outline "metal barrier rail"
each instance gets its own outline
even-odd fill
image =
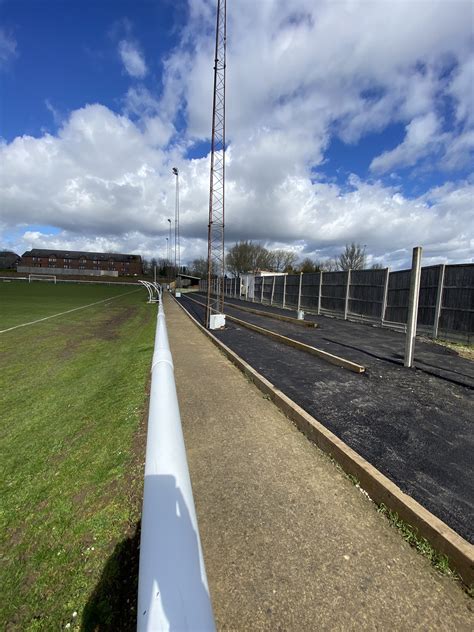
[[[162,296],[160,292],[154,354],[153,358],[146,455],[144,492],[141,531],[138,596],[137,631],[142,632],[177,630],[182,631],[214,631],[215,627],[199,534],[185,450],[175,384],[173,363],[169,347]]]

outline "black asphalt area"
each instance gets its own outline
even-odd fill
[[[223,342],[283,392],[399,486],[403,490],[470,542],[474,542],[472,520],[474,501],[474,478],[472,474],[474,374],[473,363],[460,357],[453,351],[429,342],[416,342],[415,369],[403,368],[404,335],[383,328],[324,317],[311,317],[320,324],[318,328],[306,328],[233,309],[231,301],[227,301],[226,313],[336,354],[365,366],[365,373],[359,374],[337,367],[309,354],[281,344],[228,320],[225,330],[212,332]],[[183,296],[179,300],[188,311],[202,323],[204,316],[204,308]],[[274,310],[268,306],[254,305],[258,309]],[[204,301],[204,297],[194,294],[193,300]]]

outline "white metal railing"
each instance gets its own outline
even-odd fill
[[[154,354],[153,358],[148,425],[140,552],[138,596],[137,631],[143,632],[177,630],[182,631],[214,631],[215,627],[199,534],[185,450],[175,383],[173,363],[169,346],[161,291],[160,293]]]
[[[160,289],[159,285],[155,282],[151,282],[144,280],[139,280],[139,283],[143,285],[147,289],[149,296],[148,303],[155,303],[159,301],[160,295]]]

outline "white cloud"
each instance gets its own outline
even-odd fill
[[[370,167],[372,171],[383,173],[398,167],[412,166],[416,164],[419,159],[426,156],[436,150],[436,147],[440,145],[443,139],[440,129],[440,125],[435,114],[431,112],[423,116],[413,119],[406,128],[406,135],[404,141],[393,150],[384,152],[372,160]]]
[[[375,157],[372,166],[375,173],[442,159],[447,169],[465,165],[473,139],[469,113],[470,3],[437,2],[379,2],[278,0],[262,2],[232,3],[228,10],[228,139],[226,233],[228,242],[248,237],[321,257],[336,254],[348,241],[360,241],[375,258],[395,265],[408,264],[412,245],[425,245],[427,258],[446,257],[452,262],[472,259],[472,183],[468,180],[454,181],[411,199],[399,187],[353,177],[342,186],[327,181],[324,172],[327,147],[334,136],[355,144],[367,133],[383,131],[389,124],[403,123],[407,134],[400,145]],[[18,249],[49,244],[81,249],[109,249],[165,255],[168,221],[174,212],[174,180],[170,167],[179,166],[184,261],[205,254],[209,185],[209,159],[187,159],[192,142],[209,139],[211,122],[214,1],[195,0],[189,4],[189,21],[176,48],[164,61],[163,94],[156,94],[138,83],[125,94],[122,116],[96,103],[74,111],[55,136],[21,137],[1,146],[0,203],[5,236],[16,225],[46,224],[60,228],[59,235],[50,235],[23,230],[14,244]],[[128,73],[139,78],[147,72],[145,60],[128,36],[119,45],[130,54]],[[457,125],[447,129],[440,103],[451,98]]]
[[[182,258],[187,261],[205,252],[209,166],[208,158],[189,160],[157,149],[150,145],[147,135],[127,118],[113,113],[103,106],[93,105],[74,111],[57,136],[45,135],[41,138],[23,137],[1,147],[0,204],[4,226],[40,224],[54,225],[60,229],[58,236],[26,231],[15,243],[19,249],[44,245],[82,249],[129,250],[146,254],[165,254],[168,219],[174,212],[174,179],[170,171],[176,159],[180,169]],[[346,242],[354,240],[367,244],[369,251],[377,256],[399,249],[408,249],[414,244],[444,244],[446,256],[454,261],[472,245],[469,224],[474,187],[467,182],[438,188],[414,200],[405,198],[396,187],[387,187],[378,182],[370,184],[353,177],[348,190],[326,182],[311,182],[306,173],[288,167],[297,162],[299,139],[278,153],[281,137],[262,135],[263,146],[256,138],[254,156],[234,146],[228,154],[227,237],[229,242],[241,238],[259,239],[266,243],[299,244],[306,253],[318,250],[336,253]]]
[[[137,46],[137,45],[127,40],[120,40],[118,48],[120,57],[126,71],[131,77],[138,78],[143,78],[147,73],[147,66],[143,55]]]

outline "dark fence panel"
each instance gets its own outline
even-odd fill
[[[444,287],[442,301],[442,305],[439,328],[443,331],[449,331],[461,334],[472,334],[474,331],[474,264],[459,264],[457,265],[447,265],[445,269]]]
[[[382,315],[384,290],[386,274],[386,270],[355,270],[351,272],[351,278],[349,292],[349,313],[380,319]]]
[[[439,329],[447,337],[452,333],[454,339],[465,338],[469,339],[474,333],[474,264],[445,265]],[[282,276],[254,277],[254,300],[260,303],[263,283],[263,301],[270,304],[273,295],[273,304],[297,309],[299,289],[301,279],[301,308],[316,312],[318,304],[320,273],[307,273]],[[387,270],[351,270],[351,280],[349,290],[348,314],[380,319],[382,315]],[[390,272],[387,293],[387,302],[384,321],[403,324],[407,322],[411,270]],[[436,306],[442,266],[430,266],[421,269],[421,274],[418,319],[418,325],[427,328],[433,328],[436,314]],[[321,309],[344,314],[347,283],[347,271],[323,272]],[[226,279],[226,292],[235,295],[235,279]],[[237,294],[238,296],[241,279],[237,279]],[[201,289],[205,289],[206,283],[204,279],[200,284]]]
[[[323,283],[321,299],[321,307],[328,310],[337,311],[344,313],[347,281],[347,272],[343,271],[344,272],[323,272]]]
[[[421,273],[420,286],[420,290],[417,321],[418,325],[430,327],[434,325],[440,270],[440,266],[429,266],[431,267],[422,268]]]
[[[298,297],[300,278],[300,274],[294,274],[292,275],[287,275],[286,288],[286,306],[296,308],[298,303]]]
[[[385,317],[386,321],[401,323],[406,324],[408,313],[408,304],[411,270],[403,270],[390,273],[387,300],[387,307]]]
[[[273,276],[264,276],[263,279],[264,286],[263,297],[263,301],[269,303],[270,303],[272,291],[273,283]]]
[[[273,304],[278,305],[283,305],[283,295],[285,282],[285,278],[282,274],[281,276],[275,276],[275,283],[273,300]]]
[[[302,275],[301,300],[301,308],[317,311],[318,304],[320,277],[320,272],[316,273],[307,273]]]

